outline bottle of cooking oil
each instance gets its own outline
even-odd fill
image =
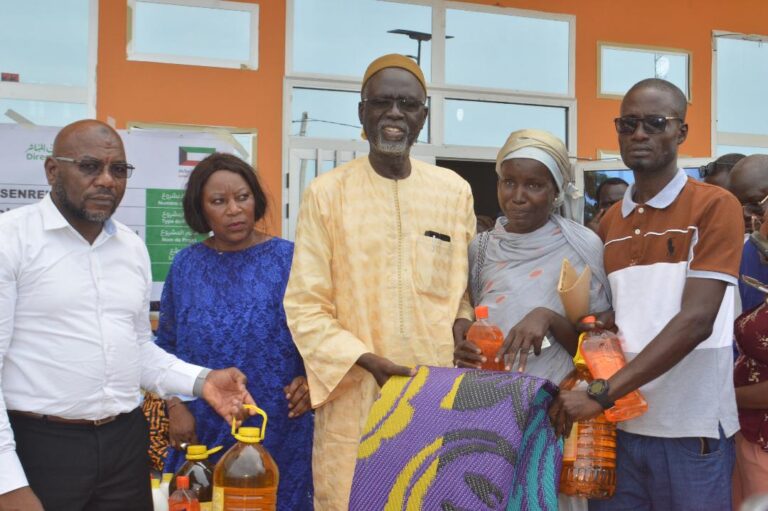
[[[169,485],[169,492],[172,494],[176,489],[176,482],[179,476],[187,476],[189,479],[189,487],[197,493],[201,511],[210,511],[212,506],[213,478],[213,473],[214,467],[208,459],[210,455],[220,451],[222,447],[218,446],[208,450],[206,445],[189,445],[186,449],[186,461],[175,474]]]
[[[482,353],[486,358],[486,362],[482,364],[481,369],[499,371],[504,371],[505,365],[503,359],[496,363],[495,358],[504,341],[504,336],[499,327],[489,321],[488,316],[488,306],[478,306],[474,308],[477,321],[470,327],[466,334],[467,340],[473,343],[481,349]]]
[[[233,419],[232,434],[239,442],[226,452],[216,465],[214,472],[213,511],[275,511],[279,478],[279,470],[273,458],[260,443],[264,438],[267,424],[267,414],[261,409],[252,405],[243,405],[254,410],[263,419],[261,427],[242,427],[238,430]]]
[[[595,418],[574,423],[569,436],[565,441],[559,491],[567,495],[584,497],[591,499],[607,499],[614,495],[616,484],[616,425],[606,419],[604,413]],[[576,370],[561,384],[561,388],[568,390],[586,390],[588,382],[593,379],[582,356],[580,346],[574,359]]]
[[[592,377],[607,380],[627,364],[619,337],[611,331],[598,328],[593,329],[580,335],[579,349]],[[612,422],[626,421],[637,417],[645,413],[648,408],[647,403],[638,389],[616,400],[615,405],[611,408],[605,411],[605,417]],[[595,316],[588,316],[582,320],[586,323],[595,323]]]

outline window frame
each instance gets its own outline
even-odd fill
[[[430,102],[430,143],[415,143],[411,151],[411,157],[433,162],[437,159],[452,159],[494,161],[500,147],[456,145],[446,145],[444,141],[445,117],[445,99],[452,99],[557,107],[566,109],[565,134],[569,154],[575,159],[577,152],[577,102],[575,92],[576,39],[576,15],[441,0],[386,0],[391,3],[412,4],[432,7],[431,80],[427,85]],[[451,85],[445,82],[446,47],[445,43],[447,9],[454,9],[569,22],[568,92],[564,94],[554,94],[485,87]],[[293,70],[293,36],[295,0],[287,0],[286,6],[285,65],[283,87],[283,145],[282,149],[283,187],[281,217],[284,237],[292,238],[293,231],[291,227],[297,214],[295,200],[289,186],[291,152],[298,150],[326,150],[349,151],[359,154],[368,154],[368,143],[359,138],[355,140],[301,137],[291,135],[292,92],[294,88],[327,89],[360,93],[361,77],[297,72]],[[290,206],[290,215],[286,214]]]
[[[96,73],[98,53],[98,14],[99,0],[88,0],[88,57],[86,83],[85,87],[48,84],[35,84],[19,82],[0,82],[0,99],[85,104],[88,117],[96,118]],[[29,119],[29,124],[36,124]],[[0,112],[4,117],[6,112]]]
[[[687,60],[687,91],[683,91],[686,95],[688,104],[693,104],[693,90],[692,86],[693,68],[693,55],[691,51],[679,48],[645,45],[640,45],[597,40],[597,81],[596,83],[597,93],[596,97],[603,99],[623,99],[624,95],[607,92],[603,92],[602,87],[602,49],[605,48],[629,51],[663,53],[681,55],[685,55]]]
[[[135,61],[196,66],[254,70],[258,70],[259,57],[259,4],[221,0],[127,0],[127,25],[126,60]],[[185,7],[192,7],[250,12],[250,57],[247,61],[231,59],[183,56],[160,53],[146,53],[135,50],[134,45],[133,29],[135,22],[136,3],[147,3],[175,5]]]
[[[711,109],[711,155],[717,154],[717,147],[721,145],[730,146],[739,146],[764,148],[768,154],[768,134],[759,134],[718,131],[717,72],[718,57],[717,44],[719,38],[739,39],[768,44],[768,35],[736,33],[732,31],[713,30],[712,34]]]

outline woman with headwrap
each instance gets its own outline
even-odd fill
[[[571,219],[580,209],[582,197],[574,185],[566,147],[558,138],[545,131],[529,129],[513,132],[498,154],[496,168],[499,177],[497,191],[500,206],[504,214],[492,230],[478,235],[469,246],[470,288],[474,305],[488,305],[490,321],[498,325],[506,335],[504,346],[508,369],[512,369],[515,358],[520,355],[515,369],[559,383],[573,370],[572,357],[576,350],[578,333],[566,317],[557,289],[562,261],[567,258],[579,273],[587,266],[591,267],[590,311],[604,311],[610,309],[610,288],[603,268],[602,242],[592,231]],[[456,365],[460,367],[479,367],[483,360],[479,349],[464,338],[457,345],[455,352]],[[469,322],[456,327],[465,333]],[[527,356],[532,348],[535,356]]]

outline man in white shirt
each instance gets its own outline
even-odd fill
[[[126,162],[122,140],[112,128],[96,120],[83,120],[64,127],[56,137],[52,155],[44,162],[51,193],[41,201],[0,215],[0,411],[0,510],[87,510],[152,509],[149,481],[147,424],[139,408],[141,387],[166,394],[194,395],[205,399],[227,420],[238,414],[243,402],[254,402],[245,389],[245,376],[234,368],[213,371],[183,362],[160,349],[152,341],[148,315],[151,280],[148,252],[140,238],[124,225],[110,219],[123,196],[133,167]]]

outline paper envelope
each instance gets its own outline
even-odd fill
[[[564,308],[566,316],[571,323],[576,325],[580,319],[589,313],[589,306],[591,275],[591,269],[587,265],[583,272],[579,275],[567,258],[563,260],[557,290]]]

